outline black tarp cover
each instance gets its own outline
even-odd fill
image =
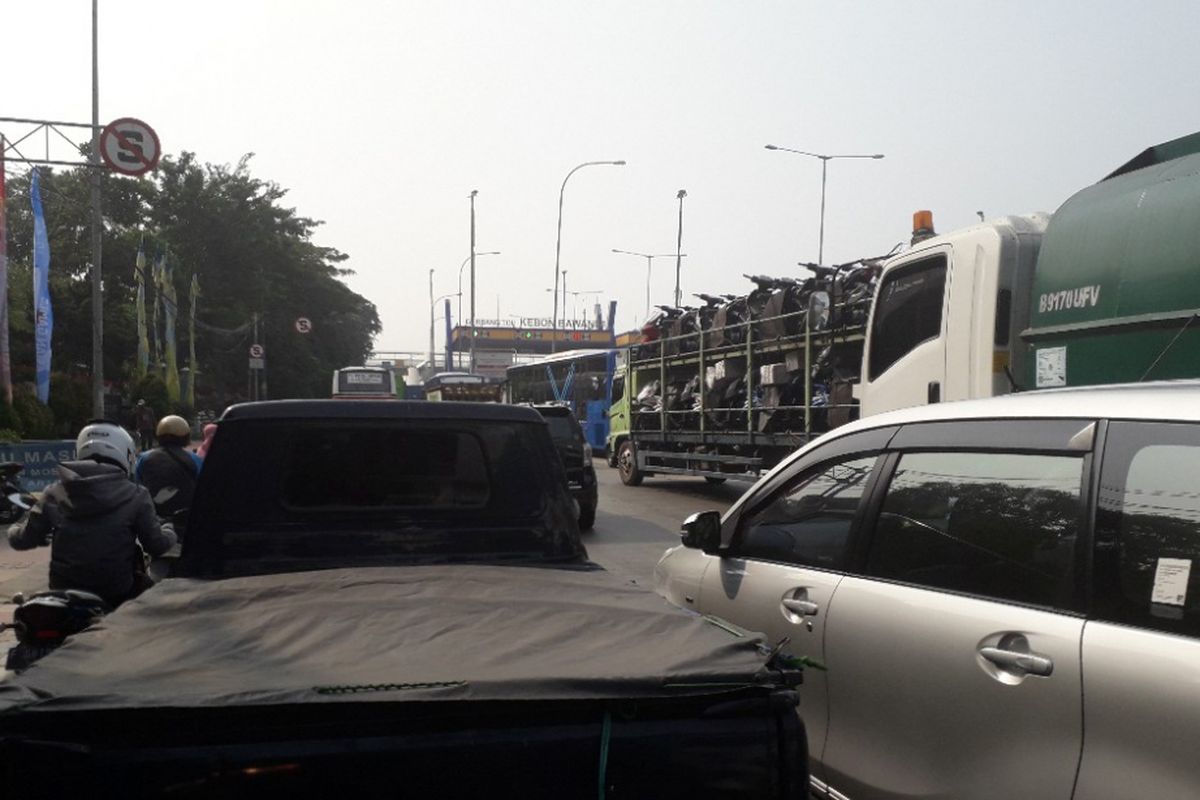
[[[750,684],[764,662],[760,637],[737,634],[670,605],[647,590],[601,570],[474,565],[452,565],[317,571],[219,580],[170,579],[120,608],[95,628],[81,634],[19,676],[0,684],[0,719],[13,712],[129,708],[186,708],[352,701],[539,700],[642,698],[721,691],[717,684]]]

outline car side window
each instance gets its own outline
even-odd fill
[[[860,455],[819,466],[803,474],[743,520],[739,526],[740,536],[735,540],[732,554],[737,557],[750,558],[829,569],[844,568],[849,533],[877,457]]]
[[[1200,425],[1133,422],[1115,422],[1109,425],[1098,501],[1094,571],[1097,614],[1101,619],[1200,638],[1200,444]]]
[[[919,452],[901,454],[887,491],[868,550],[866,573],[871,576],[999,599],[1062,608],[1075,605],[1075,547],[1082,514],[1083,456],[976,452]]]
[[[900,269],[885,276],[879,288],[872,326],[868,368],[869,380],[875,380],[896,362],[923,342],[935,339],[941,335],[943,306],[946,281],[947,264],[945,255],[936,255]]]

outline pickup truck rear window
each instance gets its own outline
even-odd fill
[[[315,428],[292,443],[283,484],[283,504],[291,509],[436,507],[483,508],[491,495],[488,467],[480,440],[466,431],[426,431],[410,429]]]
[[[569,417],[565,415],[556,415],[552,414],[545,416],[550,432],[552,439],[558,441],[579,442],[581,439],[577,425],[572,423]]]

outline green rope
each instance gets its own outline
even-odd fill
[[[599,800],[605,800],[606,794],[606,776],[611,734],[611,714],[606,710],[604,715],[602,729],[598,773],[599,777],[598,782],[598,794]]]

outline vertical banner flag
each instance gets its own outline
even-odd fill
[[[193,273],[190,286],[189,331],[189,378],[185,405],[192,410],[195,406],[195,385],[198,374],[196,360],[195,328],[197,299],[201,294],[197,275]]]
[[[135,274],[137,290],[136,299],[137,352],[136,373],[138,378],[144,378],[148,372],[149,364],[149,343],[147,331],[147,321],[145,303],[146,261],[144,250],[144,235],[138,247],[135,265]]]
[[[154,300],[152,324],[153,353],[154,357],[153,373],[160,378],[164,377],[162,373],[163,361],[163,355],[160,322],[160,311],[161,301],[163,256],[159,254],[151,268],[151,279],[154,289]]]
[[[166,374],[164,379],[169,400],[174,404],[179,403],[181,399],[180,382],[177,364],[176,342],[177,298],[173,277],[173,268],[166,264],[165,259],[162,272],[163,290],[164,328]]]
[[[50,256],[47,231],[40,194],[40,171],[33,168],[30,193],[34,220],[33,274],[33,289],[35,320],[36,369],[35,374],[37,397],[44,404],[48,403],[50,378],[51,340],[53,320],[48,283]]]
[[[8,282],[7,265],[6,198],[6,184],[4,151],[6,147],[6,139],[0,135],[0,389],[3,393],[3,398],[10,406],[12,402],[12,388],[10,362],[7,287]]]

